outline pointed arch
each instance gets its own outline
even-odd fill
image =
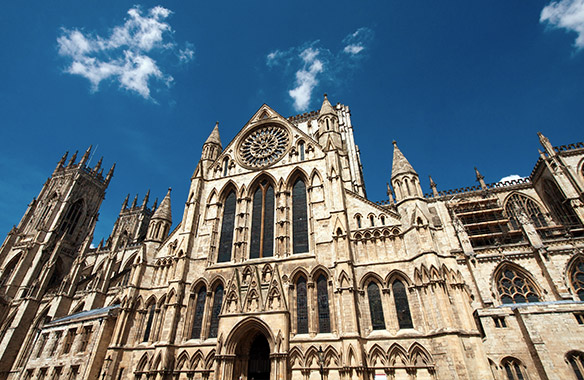
[[[347,366],[352,367],[357,364],[357,358],[352,344],[349,344],[349,347],[347,351],[347,362],[346,360]]]
[[[418,342],[414,342],[410,347],[408,351],[409,351],[409,358],[411,364],[417,367],[424,367],[424,366],[428,367],[433,366],[433,361],[431,356],[429,352]]]
[[[325,367],[339,367],[340,365],[340,358],[339,354],[335,348],[330,345],[326,347],[324,351]]]
[[[508,356],[501,360],[501,366],[504,370],[508,380],[522,380],[527,379],[525,368],[524,364],[518,359],[514,357]]]
[[[505,212],[513,229],[520,229],[521,224],[520,219],[522,214],[529,218],[535,227],[546,227],[547,223],[542,208],[537,201],[527,195],[520,192],[513,192],[508,195],[504,202],[504,206]]]
[[[292,250],[294,254],[301,253],[309,252],[308,225],[308,196],[305,176],[297,175],[291,187],[292,199]]]
[[[293,369],[298,368],[300,368],[304,367],[304,356],[301,350],[298,346],[293,346],[295,347],[291,348],[288,354],[288,361],[289,367]]]
[[[75,231],[79,221],[83,213],[86,208],[85,202],[83,198],[80,198],[75,201],[71,203],[61,223],[59,230],[61,232],[65,232],[70,235]]]
[[[218,333],[219,316],[221,312],[224,295],[224,288],[223,283],[219,282],[218,284],[214,284],[213,293],[213,300],[211,312],[211,318],[209,330],[209,338],[216,338]]]
[[[388,287],[394,280],[398,279],[401,280],[401,281],[405,283],[403,284],[409,287],[413,285],[413,283],[409,277],[402,271],[397,269],[393,269],[395,270],[390,271],[386,277],[385,282],[386,283]],[[426,270],[425,269],[425,267],[423,263],[422,265],[422,271]],[[416,273],[417,269],[417,267],[415,271]]]
[[[580,301],[584,301],[584,257],[580,254],[573,257],[568,264],[566,273],[569,280],[571,290],[572,288],[573,293]]]
[[[409,366],[410,362],[409,361],[409,356],[406,350],[402,346],[397,343],[393,343],[388,350],[388,362],[389,366],[397,367],[400,366]]]
[[[311,173],[310,177],[311,181],[311,185],[312,187],[321,186],[323,182],[322,179],[322,177],[319,171],[315,168]]]
[[[381,276],[377,273],[371,271],[364,274],[359,282],[359,289],[364,289],[369,281],[376,281],[381,287],[385,287],[385,282]]]
[[[144,353],[139,361],[138,360],[137,371],[140,372],[147,371],[148,369],[149,359],[149,355],[147,351],[146,353]]]
[[[385,351],[377,344],[375,343],[369,351],[368,360],[368,366],[372,368],[385,368],[387,365],[387,359]],[[379,361],[379,364],[376,363]]]
[[[412,319],[409,304],[407,287],[404,284],[399,278],[395,278],[391,283],[392,292],[394,299],[395,307],[398,320],[399,328],[402,329],[413,328]]]
[[[321,272],[324,274],[327,279],[332,277],[331,273],[328,268],[321,264],[319,264],[313,268],[310,273],[309,277],[313,279],[314,282],[320,273]]]
[[[541,291],[537,286],[531,275],[528,271],[516,264],[507,261],[500,264],[494,271],[494,289],[496,289],[501,303],[505,304],[516,303],[537,302],[541,302]]]
[[[219,196],[219,194],[216,188],[213,188],[209,194],[207,198],[206,204],[208,205],[212,205],[218,202]]]
[[[193,319],[191,330],[190,339],[201,339],[201,334],[202,326],[205,313],[205,309],[207,293],[207,289],[204,282],[201,281],[195,297],[193,294],[194,302]]]
[[[319,362],[318,353],[318,352],[317,348],[313,345],[312,345],[306,350],[305,357],[305,366],[308,367],[317,367]]]
[[[0,286],[1,286],[9,281],[11,276],[15,269],[22,256],[22,252],[20,251],[12,257],[4,267],[2,271],[2,274],[0,278]]]
[[[373,330],[381,330],[385,329],[385,321],[381,296],[380,288],[377,281],[372,280],[368,282],[367,287],[367,296],[368,300],[370,317],[371,321],[371,326]]]
[[[307,288],[307,277],[304,276],[304,272],[299,272],[293,277],[296,290],[296,329],[298,334],[304,334],[308,333],[308,311]]]
[[[328,278],[323,271],[319,271],[315,273],[316,277],[317,308],[318,312],[318,325],[320,333],[330,333],[331,331],[330,311],[329,306],[329,295]]]
[[[223,208],[223,215],[222,219],[217,258],[217,262],[227,262],[231,261],[232,257],[233,241],[234,235],[237,200],[236,194],[237,190],[234,184],[229,183],[224,186],[224,191],[222,192]]]
[[[584,353],[576,350],[572,350],[565,355],[565,359],[571,367],[576,379],[581,380],[579,379],[584,379]]]
[[[205,362],[204,356],[201,350],[199,349],[192,355],[190,365],[191,370],[198,370],[203,369]]]
[[[215,361],[215,349],[212,349],[207,355],[205,359],[205,368],[206,370],[210,370],[213,368]]]
[[[184,349],[178,356],[176,362],[177,362],[176,369],[176,370],[181,371],[186,369],[187,370],[191,368],[184,368],[186,363],[188,365],[190,361],[189,358],[188,352]]]
[[[275,191],[274,189],[276,182],[275,178],[268,173],[262,172],[253,181],[249,188],[249,192],[248,197],[252,198],[252,213],[250,235],[250,247],[249,258],[273,257],[274,243],[275,199]]]

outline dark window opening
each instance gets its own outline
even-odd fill
[[[299,334],[308,333],[308,318],[307,295],[307,288],[306,279],[303,277],[299,277],[296,286],[296,290],[297,322],[297,333]]]
[[[330,316],[328,296],[328,290],[327,281],[324,275],[321,274],[317,280],[317,297],[318,309],[319,331],[321,333],[328,333],[331,331],[330,326]]]
[[[308,252],[309,248],[308,243],[308,231],[307,208],[307,202],[306,187],[304,181],[301,179],[297,179],[293,186],[292,203],[292,217],[293,221],[292,225],[293,231],[293,253],[299,253]]]
[[[218,333],[219,316],[221,311],[222,304],[223,298],[223,285],[218,285],[215,290],[214,294],[213,303],[209,333],[209,338],[216,338]]]
[[[367,292],[368,296],[371,319],[372,327],[373,330],[378,330],[385,329],[385,324],[382,303],[379,289],[378,285],[374,282],[370,282],[367,287]]]
[[[225,201],[223,215],[220,240],[219,243],[218,262],[227,262],[231,260],[234,230],[236,203],[236,197],[234,192],[230,191]]]

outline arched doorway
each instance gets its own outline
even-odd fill
[[[269,380],[270,376],[270,357],[269,359],[270,349],[269,344],[266,338],[263,334],[259,333],[253,338],[248,355],[247,378],[249,380]]]

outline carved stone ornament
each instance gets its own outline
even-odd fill
[[[274,164],[283,158],[285,151],[289,148],[290,136],[286,128],[275,124],[267,124],[252,131],[243,138],[239,148],[239,155],[243,165],[252,168],[263,168]]]

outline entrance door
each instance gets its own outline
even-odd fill
[[[269,380],[270,376],[270,360],[269,355],[270,351],[268,342],[263,334],[260,333],[255,336],[250,348],[248,366],[248,373],[247,380]]]

